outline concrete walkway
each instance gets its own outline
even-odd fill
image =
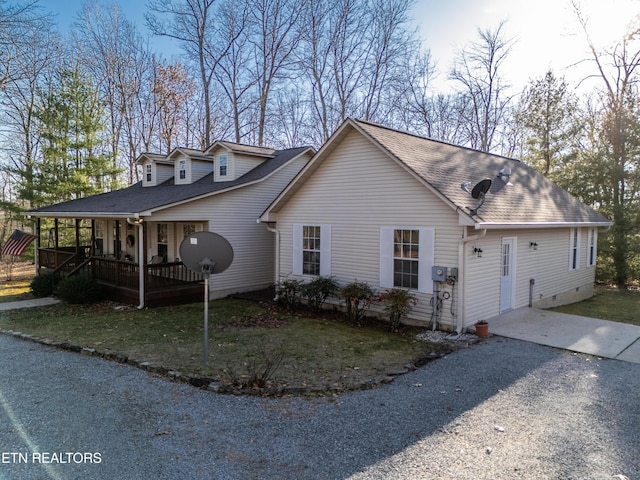
[[[16,301],[12,302],[0,303],[0,311],[12,310],[15,309],[36,307],[55,304],[60,302],[59,300],[51,297],[44,297],[46,298],[41,298],[26,300]]]
[[[525,307],[502,314],[489,320],[489,330],[491,334],[522,340],[573,351],[640,364],[640,326],[537,309]]]

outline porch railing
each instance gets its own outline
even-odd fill
[[[191,271],[181,262],[171,262],[167,263],[144,265],[145,283],[145,289],[148,291],[184,285],[188,283],[195,283],[203,281],[203,276]],[[92,257],[92,274],[96,279],[115,286],[137,290],[139,286],[139,265],[136,263],[99,257]]]

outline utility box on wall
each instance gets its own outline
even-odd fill
[[[432,269],[432,281],[437,282],[442,282],[446,281],[447,277],[447,267],[439,266],[433,266]]]

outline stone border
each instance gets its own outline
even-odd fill
[[[156,365],[147,361],[140,361],[118,353],[98,351],[94,348],[84,347],[65,342],[58,342],[48,338],[43,338],[17,331],[0,328],[0,333],[20,339],[88,356],[93,356],[118,363],[130,365],[165,378],[217,393],[271,397],[290,396],[304,396],[311,395],[322,396],[345,393],[353,391],[368,390],[392,382],[396,377],[413,371],[432,361],[443,357],[453,352],[455,348],[443,353],[431,353],[400,369],[388,372],[381,380],[368,380],[352,387],[344,388],[329,386],[323,388],[305,387],[289,387],[285,386],[256,389],[244,389],[226,385],[219,380],[209,377],[199,377],[183,374],[179,371]]]

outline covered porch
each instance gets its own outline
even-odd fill
[[[61,276],[85,274],[90,276],[103,286],[108,299],[144,307],[195,302],[201,300],[203,295],[203,277],[187,268],[180,260],[178,251],[180,243],[185,236],[208,227],[206,222],[149,222],[141,218],[40,218],[36,219],[36,258],[37,272],[52,272]]]

